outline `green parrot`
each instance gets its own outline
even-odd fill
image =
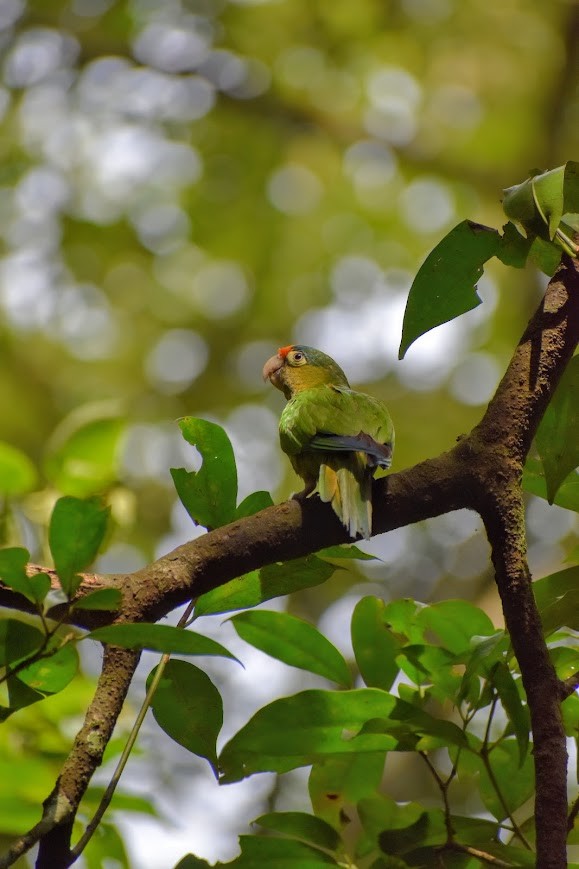
[[[394,442],[394,431],[391,418],[384,403],[370,395],[352,390],[343,371],[333,359],[317,349],[302,345],[290,345],[282,348],[264,364],[263,377],[284,393],[288,402],[282,413],[279,426],[281,448],[289,457],[294,469],[305,482],[300,498],[318,493],[322,501],[329,503],[353,539],[360,535],[365,538],[370,538],[372,517],[371,482],[376,467],[388,468],[391,464]]]

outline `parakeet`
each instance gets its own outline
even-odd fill
[[[289,457],[294,469],[304,480],[305,487],[300,496],[311,496],[317,492],[322,500],[329,503],[353,539],[360,535],[365,538],[370,538],[372,518],[371,481],[376,467],[388,468],[391,464],[394,442],[394,430],[390,415],[384,403],[370,395],[352,390],[342,369],[333,359],[317,349],[302,345],[289,345],[282,348],[264,364],[263,377],[283,392],[288,401],[281,415],[279,429],[281,448]]]

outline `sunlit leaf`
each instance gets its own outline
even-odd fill
[[[477,777],[479,792],[488,811],[498,820],[504,820],[507,816],[507,809],[511,814],[534,794],[534,765],[531,755],[527,754],[524,762],[520,765],[520,751],[516,739],[504,739],[493,747],[489,754],[489,760],[492,770],[492,777],[488,773],[484,761],[480,753],[481,743],[471,734],[468,739],[473,750],[469,752],[461,752],[458,764],[459,779],[467,773]],[[501,794],[497,793],[497,786]]]
[[[548,500],[552,503],[561,484],[579,464],[579,438],[577,434],[579,430],[579,357],[572,357],[546,411],[536,434],[536,445],[543,464],[546,481]]]
[[[400,646],[385,622],[385,604],[383,600],[373,597],[365,597],[358,602],[353,612],[351,625],[352,643],[357,665],[367,686],[389,690],[399,671],[399,666],[396,662],[396,655]]]
[[[0,441],[0,494],[6,496],[17,496],[33,490],[37,483],[37,471],[31,460],[20,450],[8,443]]]
[[[155,719],[161,728],[174,740],[194,754],[207,759],[215,771],[217,762],[216,751],[216,741],[223,722],[223,712],[221,696],[207,675],[201,670],[190,663],[172,658],[166,665],[152,702],[152,709]],[[156,672],[156,667],[149,675],[147,682],[148,688]]]
[[[379,560],[376,556],[366,553],[354,544],[343,544],[334,546],[327,547],[317,552],[316,555],[321,558],[338,559],[350,559],[367,561],[372,560]]]
[[[432,250],[419,270],[411,287],[405,311],[399,357],[403,358],[410,345],[419,337],[430,330],[463,314],[482,303],[476,291],[476,283],[483,273],[484,263],[499,252],[500,236],[496,230],[466,220],[459,224]]]
[[[564,626],[571,628],[579,629],[579,566],[574,566],[557,572],[532,583],[532,588],[541,617],[544,632],[548,634]]]
[[[229,582],[200,596],[196,604],[195,611],[196,616],[228,612],[253,607],[270,599],[324,583],[336,571],[334,566],[310,554],[306,557],[266,566]]]
[[[231,443],[225,431],[218,425],[209,421],[192,417],[184,417],[179,423],[183,437],[190,444],[196,447],[202,458],[201,468],[197,471],[188,471],[184,469],[170,469],[178,495],[187,511],[195,523],[210,529],[224,525],[236,518],[237,475],[235,459]]]
[[[520,184],[512,186],[504,191],[503,208],[508,217],[520,223],[530,235],[536,234],[545,238],[556,239],[564,215],[575,214],[579,211],[579,163],[569,160],[565,165],[545,172],[535,174],[530,178]]]
[[[237,632],[242,639],[271,656],[287,664],[322,676],[346,687],[351,686],[351,675],[346,662],[338,649],[311,624],[288,613],[262,610],[253,610],[233,616],[231,620]]]
[[[11,548],[0,549],[0,580],[15,591],[21,594],[34,603],[41,603],[50,589],[50,578],[45,574],[37,574],[29,577],[26,571],[26,566],[30,558],[29,552],[25,548],[13,547]]]
[[[144,623],[132,623],[128,624],[117,624],[95,629],[87,635],[87,639],[93,639],[131,649],[145,649],[170,654],[219,656],[237,660],[227,649],[213,639],[189,630],[185,630],[168,625],[164,625]]]
[[[72,597],[82,581],[76,574],[89,566],[96,556],[106,531],[109,511],[98,499],[81,500],[70,496],[66,496],[57,500],[51,516],[49,530],[49,543],[55,566],[62,587],[68,596]]]

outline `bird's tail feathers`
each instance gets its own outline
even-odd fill
[[[317,488],[322,501],[330,503],[334,511],[353,539],[359,536],[369,539],[371,535],[372,504],[371,499],[371,476],[368,472],[365,455],[353,453],[348,458],[348,463],[344,467],[344,460],[328,456],[327,462],[321,463]]]

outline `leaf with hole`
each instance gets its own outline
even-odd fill
[[[498,254],[501,242],[499,233],[494,229],[466,220],[453,228],[430,253],[416,275],[411,287],[404,316],[399,358],[402,359],[413,342],[428,331],[469,311],[481,304],[481,300],[476,291],[476,283],[483,273],[483,267],[486,261]]]
[[[236,518],[237,474],[235,458],[229,437],[221,426],[209,421],[192,417],[186,417],[178,421],[184,439],[198,450],[203,460],[199,471],[188,471],[182,468],[171,470],[173,481],[180,499],[188,513],[194,522],[209,529],[213,529],[229,523]]]

